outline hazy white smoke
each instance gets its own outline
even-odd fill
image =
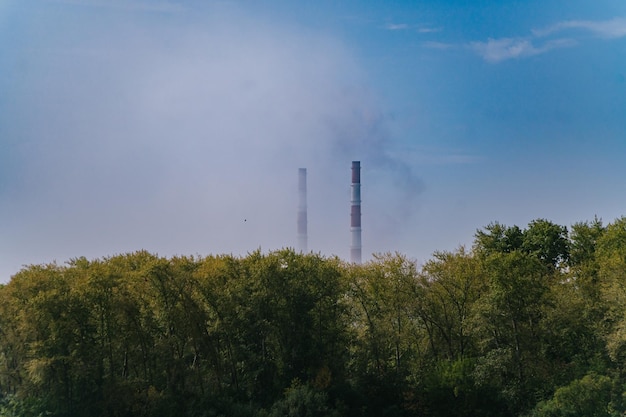
[[[190,23],[186,13],[175,9],[145,16],[129,22],[126,10],[108,10],[100,20],[98,6],[72,14],[56,15],[28,35],[28,46],[16,59],[22,68],[7,132],[20,140],[13,151],[20,167],[12,171],[12,187],[0,195],[6,214],[15,220],[7,228],[0,268],[4,280],[22,264],[81,256],[95,257],[144,248],[164,254],[245,253],[260,247],[265,250],[296,245],[297,167],[309,168],[309,249],[346,256],[349,245],[349,188],[351,160],[362,160],[364,188],[364,253],[385,249],[383,234],[393,234],[391,211],[405,210],[407,215],[421,186],[411,169],[391,157],[385,117],[367,86],[367,79],[347,47],[331,36],[258,20],[231,8],[205,10]],[[374,232],[381,237],[372,245]]]

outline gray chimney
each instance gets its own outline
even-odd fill
[[[352,237],[351,254],[351,262],[358,264],[360,264],[362,259],[361,230],[361,212],[360,169],[360,161],[352,161],[352,174],[351,197],[351,233]]]
[[[306,168],[299,168],[298,173],[298,186],[299,198],[297,218],[298,249],[301,253],[308,253],[307,221],[307,179],[306,181],[307,172]]]

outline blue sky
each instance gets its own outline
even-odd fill
[[[66,261],[77,256],[92,258],[145,249],[162,255],[224,253],[244,254],[255,249],[269,250],[296,245],[297,167],[309,168],[309,249],[346,258],[349,252],[350,161],[362,161],[364,253],[398,251],[423,263],[434,252],[471,244],[475,230],[494,221],[523,226],[536,217],[566,225],[599,217],[607,223],[626,213],[626,4],[622,1],[390,1],[280,1],[6,0],[0,4],[0,282],[5,282],[25,264]]]

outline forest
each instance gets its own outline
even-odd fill
[[[422,265],[400,253],[378,254],[361,266],[316,253],[300,254],[289,248],[265,253],[256,251],[244,256],[223,255],[163,257],[143,251],[90,260],[80,257],[63,264],[27,265],[0,288],[0,417],[45,416],[193,417],[226,416],[276,417],[281,416],[498,417],[623,416],[626,411],[626,216],[605,225],[599,218],[565,227],[540,218],[523,227],[492,223],[477,230],[471,248],[461,247],[453,251],[437,252]]]

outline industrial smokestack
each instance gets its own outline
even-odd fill
[[[362,257],[361,234],[361,213],[360,170],[360,161],[352,161],[352,174],[351,197],[351,233],[352,237],[351,254],[351,260],[353,263],[360,264]]]
[[[298,185],[299,197],[297,221],[298,246],[298,250],[303,253],[308,253],[307,218],[307,183],[306,179],[307,173],[306,168],[299,168],[298,173]]]

